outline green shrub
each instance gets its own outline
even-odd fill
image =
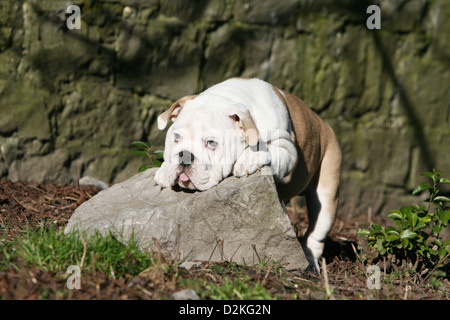
[[[420,183],[411,194],[415,195],[427,190],[430,196],[425,200],[426,204],[404,206],[397,210],[391,210],[388,217],[394,221],[396,227],[390,226],[386,227],[376,224],[372,224],[370,229],[360,229],[358,234],[368,237],[369,245],[377,249],[381,256],[388,256],[401,263],[408,261],[417,267],[426,268],[435,268],[441,266],[443,261],[450,254],[450,240],[444,241],[440,235],[441,231],[448,225],[450,218],[449,198],[439,194],[439,185],[450,183],[449,179],[442,177],[442,172],[434,170],[431,172],[426,172],[422,175],[429,177],[433,183],[426,182]]]

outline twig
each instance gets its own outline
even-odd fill
[[[223,262],[224,254],[224,240],[220,240],[221,250],[221,263]]]
[[[366,277],[368,277],[366,271],[364,267],[364,263],[363,265],[362,260],[358,254],[356,249],[354,245],[353,244],[352,242],[351,244],[352,248],[354,252],[357,257],[357,263],[360,264],[361,268],[364,273]]]
[[[239,245],[233,254],[230,259],[230,262],[232,262],[234,256],[240,247],[241,245],[240,243]]]
[[[210,255],[209,260],[208,258],[208,263],[210,262],[213,255],[218,245],[220,240],[217,240],[216,244]]]
[[[265,286],[266,283],[270,272],[270,270],[266,270],[266,273],[262,282],[261,281],[262,286]]]
[[[322,257],[321,263],[322,265],[322,269],[325,282],[325,287],[327,295],[328,296],[330,300],[335,300],[335,299],[332,293],[331,293],[328,281],[327,269],[326,268],[325,258]]]
[[[181,225],[179,223],[177,226],[177,242],[175,254],[174,258],[174,262],[176,262],[178,259],[180,244],[180,240],[181,236],[180,229]]]
[[[138,284],[136,286],[137,290],[138,289],[146,295],[151,298],[153,298],[153,293],[150,291],[144,288],[142,285]]]
[[[156,238],[152,237],[152,240],[154,244],[155,249],[157,253],[158,262],[158,266],[161,267],[162,262],[161,255],[160,244],[158,240]]]
[[[73,197],[67,196],[61,199],[66,200],[71,200],[77,202],[78,200],[80,200]]]
[[[408,292],[411,290],[411,286],[407,285],[405,287],[405,294],[403,298],[403,300],[407,300],[408,296]]]
[[[164,271],[162,266],[162,262],[161,247],[159,242],[156,238],[152,237],[152,240],[154,244],[154,246],[156,250],[158,259],[157,264],[157,270],[156,275],[163,283],[165,282],[164,275]]]
[[[435,266],[421,282],[421,284],[427,280],[439,265],[448,257],[449,257],[450,253],[450,252],[446,254],[447,255],[443,257]]]
[[[256,249],[256,245],[254,244],[252,244],[252,247],[259,261],[259,263],[261,263],[261,259]]]
[[[31,210],[37,213],[40,213],[40,211],[30,206],[28,206],[19,201],[16,197],[12,196],[11,196],[16,202],[24,208],[28,210]]]
[[[80,232],[80,238],[83,245],[83,252],[80,263],[80,270],[82,270],[85,258],[87,251],[87,245],[85,240],[84,239],[82,234]]]
[[[368,208],[367,221],[369,225],[372,223],[372,207],[370,207]]]
[[[359,261],[360,259],[361,261],[361,259],[358,254],[356,249],[353,243],[350,243],[353,250]]]
[[[189,261],[193,262],[206,263],[204,264],[216,263],[220,263],[219,261],[209,260],[205,260],[193,259],[195,260],[189,260]]]

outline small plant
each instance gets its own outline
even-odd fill
[[[157,167],[161,166],[161,165],[163,161],[163,150],[161,150],[151,151],[151,143],[148,142],[134,141],[133,140],[132,144],[140,148],[132,153],[139,155],[146,155],[149,157],[151,165],[145,164],[141,165],[138,169],[139,172],[142,172],[150,168]]]
[[[426,172],[422,174],[432,179],[432,183],[426,182],[420,183],[411,194],[416,195],[428,189],[430,195],[425,204],[405,206],[401,207],[400,210],[392,210],[388,216],[395,222],[396,227],[391,226],[385,227],[376,224],[372,224],[370,229],[361,229],[357,234],[369,237],[368,238],[369,245],[377,249],[381,256],[387,256],[393,263],[404,265],[409,262],[410,268],[412,264],[415,271],[421,263],[421,269],[426,270],[439,268],[445,259],[450,253],[450,240],[444,241],[440,235],[441,231],[448,225],[450,218],[450,208],[447,204],[450,202],[450,198],[439,195],[439,184],[446,184],[450,183],[449,179],[442,177],[442,172],[434,170],[431,172]]]

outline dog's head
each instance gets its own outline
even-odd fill
[[[259,133],[247,107],[219,96],[203,95],[187,96],[178,100],[167,110],[158,117],[158,129],[164,130],[169,120],[174,121],[167,133],[165,142],[164,161],[172,164],[175,180],[173,184],[177,184],[183,188],[195,190],[206,190],[218,184],[221,180],[230,175],[237,158],[247,145],[253,146],[257,144],[259,139]]]

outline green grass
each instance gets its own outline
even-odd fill
[[[6,270],[10,266],[17,270],[17,266],[13,263],[17,256],[17,251],[15,247],[14,248],[13,243],[12,241],[8,241],[5,239],[1,239],[0,242],[0,271],[2,271]]]
[[[231,279],[226,276],[224,280],[221,284],[209,283],[203,292],[200,292],[200,295],[204,297],[215,300],[272,300],[274,299],[268,291],[264,287],[261,281],[251,282],[249,281],[253,280],[249,277],[246,277],[242,280],[238,278]]]
[[[78,233],[70,233],[65,235],[62,230],[56,232],[53,227],[47,228],[41,227],[33,230],[29,228],[22,236],[12,240],[0,239],[0,271],[4,271],[11,267],[17,270],[25,268],[37,267],[42,270],[65,274],[68,267],[72,265],[82,266],[82,272],[99,272],[114,278],[121,278],[138,275],[144,270],[152,266],[158,268],[156,255],[150,252],[143,252],[132,238],[127,245],[120,241],[111,233],[104,234],[96,233],[89,236],[80,237]],[[240,266],[235,263],[212,263],[204,272],[203,277],[195,279],[188,277],[175,277],[178,287],[189,287],[195,290],[198,295],[206,299],[221,300],[249,300],[274,299],[264,286],[263,281],[253,279],[247,275],[251,267],[245,266]],[[158,265],[163,269],[167,282],[176,269],[176,263]],[[268,271],[269,265],[261,264],[252,269],[257,273]],[[217,281],[212,281],[210,277],[206,277],[207,273],[213,274]],[[46,299],[46,295],[44,291],[41,298]],[[270,270],[278,269],[271,265]]]
[[[207,299],[218,300],[269,300],[278,299],[278,297],[272,295],[264,286],[265,281],[263,280],[267,272],[270,272],[273,276],[278,269],[278,265],[274,265],[268,262],[265,263],[252,266],[253,267],[238,265],[236,262],[212,263],[202,270],[204,277],[195,279],[191,278],[181,278],[178,282],[178,286],[192,288],[200,296]],[[280,273],[277,278],[281,279],[284,275]],[[253,274],[255,278],[250,277],[249,273]],[[212,279],[217,279],[214,281],[209,281]]]
[[[188,287],[194,290],[200,297],[215,300],[273,300],[278,298],[272,296],[263,285],[261,281],[256,281],[247,276],[246,276],[241,279],[237,274],[232,274],[232,278],[226,277],[220,282],[216,283],[205,278],[199,279],[183,278],[178,281],[178,285]]]
[[[120,241],[111,233],[103,235],[97,232],[90,236],[81,238],[77,233],[64,234],[62,230],[56,231],[52,228],[41,228],[37,230],[28,230],[23,236],[11,241],[2,240],[0,251],[3,255],[0,259],[0,269],[4,269],[8,266],[14,266],[18,263],[24,263],[30,266],[36,266],[42,270],[58,272],[65,272],[70,265],[80,265],[83,259],[83,269],[91,271],[95,270],[110,275],[115,278],[120,278],[126,275],[136,275],[153,264],[154,260],[151,252],[142,252],[132,238],[126,245]]]

